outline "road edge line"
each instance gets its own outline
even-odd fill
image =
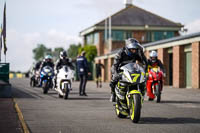
[[[16,110],[20,121],[23,128],[24,133],[30,133],[30,132],[24,120],[23,114],[22,113],[15,99],[13,97],[14,105]]]

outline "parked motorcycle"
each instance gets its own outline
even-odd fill
[[[58,92],[58,96],[61,97],[65,98],[63,99],[68,99],[68,96],[72,87],[72,80],[74,77],[74,71],[67,66],[64,66],[60,69],[59,70],[57,76],[56,86],[55,90]]]
[[[44,94],[48,93],[48,90],[53,87],[53,83],[52,80],[54,75],[53,68],[50,67],[50,66],[47,66],[43,67],[43,68],[40,74],[40,79],[42,84],[43,92]]]
[[[163,87],[163,72],[158,70],[158,68],[151,68],[149,72],[149,75],[146,86],[147,90],[147,96],[149,97],[149,101],[151,101],[155,99],[156,96],[156,101],[158,104],[161,100],[161,94]]]
[[[120,118],[124,118],[128,116],[130,116],[130,118],[134,123],[138,123],[139,119],[140,121],[141,110],[143,102],[143,97],[141,93],[141,87],[140,85],[145,82],[145,73],[143,68],[137,64],[135,63],[129,63],[119,68],[122,72],[121,71],[121,76],[115,88],[116,98],[116,103],[115,107],[116,115]],[[124,101],[125,99],[126,103],[127,104],[125,104],[120,101]],[[124,90],[123,92],[119,90]],[[125,92],[126,92],[126,94],[122,93]]]

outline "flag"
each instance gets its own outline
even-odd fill
[[[2,32],[4,47],[4,54],[6,55],[7,50],[6,41],[6,4],[5,2],[4,8],[3,21],[3,28]]]

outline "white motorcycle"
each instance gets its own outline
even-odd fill
[[[60,69],[59,70],[57,76],[56,86],[55,90],[58,92],[58,96],[61,98],[62,96],[64,99],[68,99],[68,97],[69,93],[72,88],[72,81],[74,77],[74,72],[75,74],[74,69],[73,71],[70,67],[66,66],[64,66]]]

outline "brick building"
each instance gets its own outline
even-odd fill
[[[101,61],[101,63],[105,65],[105,69],[102,72],[103,81],[110,81],[111,77],[111,73],[110,69],[113,63],[114,58],[119,49],[125,45],[125,39],[132,37],[136,38],[145,47],[147,58],[150,51],[153,50],[157,50],[158,56],[163,62],[165,66],[167,73],[167,77],[165,81],[165,85],[172,85],[175,87],[186,87],[199,88],[199,61],[199,41],[198,39],[200,34],[193,34],[185,36],[179,36],[179,32],[183,26],[179,23],[176,23],[154,14],[129,3],[125,8],[114,14],[110,17],[111,23],[112,43],[108,43],[106,35],[108,33],[107,29],[108,25],[105,24],[110,21],[107,18],[96,24],[80,32],[80,33],[84,40],[84,45],[96,45],[98,54],[98,57],[95,58],[95,62]]]
[[[200,88],[200,31],[199,33],[195,33],[183,36],[180,36],[172,38],[154,42],[148,43],[143,45],[145,48],[145,54],[148,59],[150,51],[155,50],[156,50],[158,54],[158,58],[162,61],[166,70],[166,72],[165,85],[169,85],[174,87],[183,88]],[[103,63],[106,65],[110,68],[112,63],[112,59],[116,56],[115,55],[118,51],[119,50],[115,50],[110,53],[97,57],[97,59],[105,60],[108,60],[108,64]],[[106,81],[106,75],[110,77],[110,71],[103,71],[103,80]]]
[[[106,28],[109,24],[109,19],[107,18],[96,24],[95,24],[88,28],[80,32],[80,34],[83,38],[84,45],[96,45],[97,47],[98,52],[98,56],[100,56],[104,55],[124,46],[125,44],[124,40],[128,38],[133,37],[137,39],[141,44],[156,41],[173,37],[178,36],[179,36],[179,32],[182,27],[183,27],[180,23],[176,23],[159,16],[131,4],[127,4],[125,8],[114,14],[110,16],[111,20],[110,23],[111,27],[112,41],[111,46],[107,45],[109,44],[108,38],[109,30]]]
[[[155,49],[158,53],[158,58],[161,59],[165,67],[167,76],[166,75],[165,81],[165,85],[171,85],[174,87],[183,88],[187,87],[188,88],[200,88],[200,66],[199,68],[200,62],[200,33],[195,33],[187,35],[176,37],[173,38],[160,41],[144,44],[144,46],[146,50],[146,56],[148,57],[150,51]]]

